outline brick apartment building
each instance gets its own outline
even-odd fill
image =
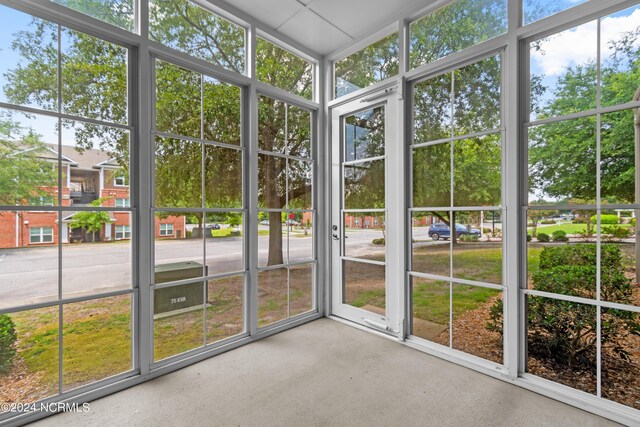
[[[79,212],[73,207],[86,206],[101,197],[103,207],[130,207],[128,182],[116,162],[104,151],[93,149],[78,151],[75,147],[63,145],[60,155],[62,171],[61,206],[70,208],[59,215],[56,211],[34,211],[0,212],[0,248],[9,248],[57,244],[60,238],[63,244],[86,241],[102,241],[125,240],[131,238],[131,218],[128,212],[107,212],[109,220],[98,233],[88,233],[84,230],[70,227],[74,217]],[[186,220],[185,216],[169,216],[157,219],[155,227],[155,237],[160,238],[185,238]],[[57,186],[43,186],[39,188],[47,195],[40,195],[29,201],[29,205],[52,206],[58,202]],[[38,152],[36,156],[41,161],[51,162],[55,169],[58,158],[58,145],[47,145],[45,149]]]

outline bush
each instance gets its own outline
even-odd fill
[[[616,225],[614,226],[606,226],[602,227],[603,234],[607,235],[614,239],[623,239],[631,237],[633,233],[631,229],[626,227]]]
[[[618,216],[614,214],[602,214],[601,217],[601,224],[618,224],[619,220],[618,221]],[[591,218],[591,222],[596,225],[597,220],[597,216],[595,215],[594,214]]]
[[[544,233],[539,233],[538,232],[537,237],[538,242],[544,242],[542,243],[550,242],[550,237],[548,234]]]
[[[636,218],[632,218],[629,222],[629,224],[633,227],[635,227],[636,223]]]
[[[585,218],[576,218],[571,222],[574,224],[585,224],[587,222]]]
[[[568,242],[568,238],[565,232],[561,230],[557,230],[552,233],[552,240],[555,242]]]
[[[596,307],[588,304],[583,304],[535,296],[530,296],[527,300],[527,315],[529,339],[528,350],[530,354],[545,359],[550,359],[561,365],[586,367],[595,370],[597,357],[595,342],[597,338]],[[539,270],[532,274],[533,289],[541,291],[592,299],[596,299],[597,267],[597,248],[595,244],[579,244],[544,248],[540,256]],[[603,244],[602,251],[601,297],[607,301],[628,304],[632,301],[632,281],[625,277],[622,261],[622,253],[616,245]],[[629,355],[622,340],[631,333],[639,334],[638,313],[611,309],[602,312],[602,323],[601,336],[603,348],[611,349],[615,355],[623,359],[628,359]],[[502,311],[496,302],[490,310],[490,322],[486,327],[491,330],[502,331]]]
[[[459,237],[459,241],[464,242],[473,242],[478,241],[479,237],[478,235],[470,235],[464,234]]]
[[[17,340],[17,336],[14,323],[10,316],[6,315],[0,315],[0,373],[6,373],[12,366],[14,357],[16,353],[15,344]]]
[[[532,236],[531,234],[527,234],[527,242],[531,242],[532,240]]]
[[[540,224],[547,225],[551,225],[556,224],[556,221],[554,220],[544,220],[540,221]]]
[[[372,244],[377,245],[385,245],[385,239],[383,238],[375,238],[377,239],[373,239]]]

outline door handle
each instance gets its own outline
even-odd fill
[[[333,233],[332,235],[332,239],[337,241],[341,239],[340,238],[337,233]]]

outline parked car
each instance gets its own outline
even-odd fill
[[[288,225],[293,226],[299,226],[300,224],[299,222],[292,219],[288,219],[287,222]]]
[[[211,228],[215,230],[218,230],[222,227],[218,224],[212,224]]]
[[[451,237],[450,229],[448,225],[444,223],[434,223],[429,227],[428,234],[433,240],[438,240],[441,238],[446,240]],[[456,223],[456,235],[459,239],[459,237],[465,235],[475,235],[480,237],[481,233],[479,229],[473,228],[468,228],[465,225]]]
[[[263,225],[269,225],[269,220],[264,220],[260,221],[260,224]]]

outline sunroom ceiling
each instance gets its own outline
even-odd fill
[[[389,23],[404,11],[418,4],[428,5],[434,0],[226,0],[227,3],[241,10],[267,26],[298,42],[316,53],[324,55],[334,51],[354,40],[366,35]]]

